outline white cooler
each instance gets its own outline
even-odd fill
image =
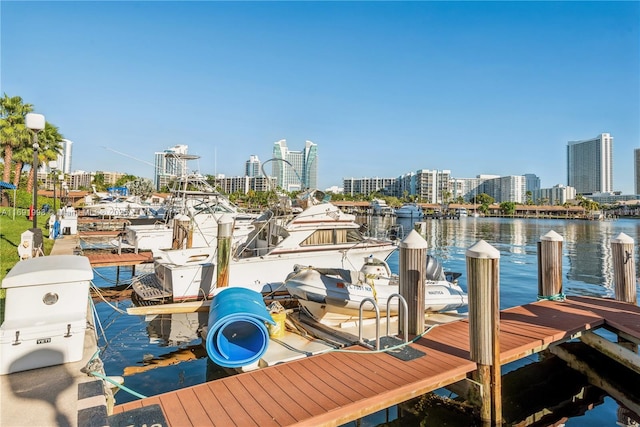
[[[28,259],[18,262],[2,281],[2,288],[6,289],[5,310],[4,321],[0,327],[0,375],[81,360],[83,356],[85,331],[86,332],[89,283],[93,278],[93,272],[87,257],[74,255],[55,255]]]

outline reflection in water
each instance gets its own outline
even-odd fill
[[[203,326],[207,324],[208,320],[208,312],[197,312],[193,313],[180,313],[166,314],[154,316],[149,322],[147,326],[147,330],[151,343],[163,346],[178,346],[191,343],[192,341],[200,339],[200,332]]]
[[[479,218],[468,217],[457,220],[426,220],[422,228],[425,232],[424,237],[427,242],[429,253],[442,261],[446,270],[466,272],[466,250],[480,240],[484,240],[500,251],[501,281],[506,300],[500,305],[504,308],[527,303],[535,299],[535,290],[537,286],[537,244],[542,236],[553,230],[563,237],[563,290],[565,294],[612,297],[614,291],[611,240],[623,232],[637,242],[640,234],[640,221],[629,219],[605,221],[534,219]],[[407,233],[414,228],[414,221],[401,218],[396,220]],[[465,287],[466,282],[463,276],[460,282]]]

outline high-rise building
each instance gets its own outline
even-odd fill
[[[577,141],[569,141],[567,148],[567,182],[568,186],[575,187],[577,194],[611,193],[613,190],[613,163],[612,154],[613,138],[607,133],[603,133],[592,139]]]
[[[286,191],[292,191],[301,190],[307,188],[317,188],[317,171],[318,163],[317,144],[310,141],[306,141],[304,151],[290,151],[287,146],[286,140],[281,140],[274,143],[273,154],[273,159],[280,159],[273,162],[272,169],[272,176],[276,178],[277,185]]]
[[[72,161],[72,150],[73,142],[64,138],[61,142],[62,151],[58,156],[57,161],[58,169],[62,171],[63,173],[67,174],[71,173]]]
[[[640,148],[636,148],[634,151],[634,170],[635,186],[634,190],[636,195],[640,195]]]
[[[416,171],[416,178],[415,193],[421,201],[428,203],[443,203],[445,200],[450,201],[453,195],[450,188],[451,170],[433,170],[423,169]]]
[[[61,151],[59,152],[55,161],[55,169],[52,164],[41,164],[38,169],[38,173],[51,173],[54,169],[59,172],[57,173],[70,174],[71,172],[72,154],[72,148],[73,142],[63,138],[60,142]]]
[[[187,160],[190,159],[187,153],[188,149],[188,145],[178,145],[166,149],[162,152],[156,152],[155,154],[154,187],[158,190],[167,185],[177,177],[186,175],[188,171],[187,166]]]
[[[525,202],[533,201],[533,195],[537,193],[541,188],[541,184],[540,179],[537,175],[533,174],[524,174],[526,181],[525,188],[525,192],[529,194],[525,200]]]
[[[252,177],[257,177],[261,175],[261,163],[257,155],[251,155],[249,160],[246,161],[245,170],[245,176]]]

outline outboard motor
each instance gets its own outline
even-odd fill
[[[434,257],[430,255],[427,255],[426,264],[426,279],[435,281],[442,280],[446,280],[445,274],[441,263]]]

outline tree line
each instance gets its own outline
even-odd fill
[[[28,178],[26,192],[32,192],[34,186],[35,172],[33,168],[34,149],[33,144],[33,131],[27,128],[25,122],[26,115],[34,111],[33,104],[25,103],[20,96],[9,96],[5,92],[0,100],[0,149],[3,161],[2,181],[14,184],[18,189],[21,184],[20,180],[23,170],[27,166],[31,167]],[[62,141],[64,137],[60,132],[58,127],[46,120],[44,129],[38,133],[38,164],[46,164],[57,159],[62,150]]]

